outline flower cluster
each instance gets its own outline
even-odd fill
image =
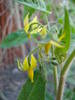
[[[26,72],[27,70],[28,74],[28,75],[30,79],[32,83],[33,81],[34,73],[34,69],[35,69],[37,65],[37,61],[35,57],[34,58],[33,54],[31,54],[31,58],[29,63],[27,56],[26,58],[25,56],[25,60],[24,58],[23,64],[18,60],[17,59],[18,67],[21,71],[22,71]]]
[[[29,14],[27,14],[24,20],[24,29],[30,39],[30,37],[32,34],[41,33],[39,34],[43,37],[45,37],[47,33],[46,30],[47,32],[46,27],[47,26],[42,26],[41,23],[40,25],[37,19],[37,16],[35,16],[33,20],[29,22]]]
[[[28,38],[31,38],[31,35],[34,34],[40,34],[40,37],[41,35],[44,39],[46,37],[47,33],[47,27],[39,23],[36,16],[34,18],[32,21],[29,21],[29,14],[27,14],[24,20],[24,30],[25,32],[28,36]],[[26,57],[28,56],[26,56],[23,62],[23,64],[18,60],[17,59],[18,67],[21,71],[25,71],[26,72],[27,70],[28,74],[28,76],[30,79],[32,83],[34,79],[33,80],[34,76],[34,69],[35,69],[37,65],[37,61],[35,57],[34,57],[32,53],[31,56]],[[45,43],[44,47],[45,51],[45,54],[48,55],[50,49],[52,45],[53,45],[59,48],[63,48],[63,46],[58,43],[62,41],[61,40],[65,37],[65,33],[62,35],[61,35],[57,41],[51,40],[49,40],[49,41]]]

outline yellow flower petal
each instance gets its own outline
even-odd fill
[[[32,25],[32,30],[36,28],[38,26],[37,22],[38,24],[37,16],[35,16],[33,20],[28,24],[31,25]]]
[[[29,29],[29,24],[28,24],[24,26],[24,30],[27,34]]]
[[[18,69],[21,71],[23,71],[23,67],[22,63],[18,60],[17,61]]]
[[[64,33],[59,37],[58,42],[62,42],[60,41],[65,37],[65,33]]]
[[[29,14],[27,14],[24,20],[24,29],[27,33],[29,29]]]
[[[36,15],[32,21],[32,23],[36,22],[37,23],[38,22],[37,17]]]
[[[27,57],[25,57],[23,64],[23,70],[26,71],[29,69],[29,66]]]
[[[47,28],[44,26],[41,31],[40,34],[43,38],[46,36],[47,32]]]
[[[21,61],[17,60],[18,69],[21,70],[20,62]]]
[[[37,27],[39,28],[37,28],[30,32],[30,34],[35,34],[41,31],[43,29],[41,28]]]
[[[34,72],[32,68],[29,68],[28,71],[28,76],[30,79],[33,84],[33,82]]]
[[[31,22],[30,23],[30,24],[37,23],[38,23],[37,16],[35,16]]]
[[[28,13],[24,19],[24,26],[28,24],[29,22],[29,15]]]
[[[54,41],[51,40],[50,43],[55,46],[61,48],[63,48],[63,46]]]
[[[51,47],[51,43],[49,41],[45,46],[45,52],[48,56],[49,51]]]
[[[32,69],[36,68],[37,64],[37,60],[36,59],[33,55],[32,53],[31,58],[31,67]]]

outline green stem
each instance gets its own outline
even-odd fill
[[[41,51],[41,47],[39,50],[39,66],[40,72],[41,72],[44,79],[46,80],[47,79],[47,75],[46,71],[45,66],[41,59],[42,59]]]
[[[54,71],[54,82],[55,86],[54,84],[55,88],[55,95],[57,93],[58,83],[58,77],[57,70],[57,66],[54,66],[53,73]]]
[[[65,81],[64,76],[60,76],[59,85],[58,89],[57,94],[56,100],[63,100],[63,96],[64,88]]]
[[[63,100],[63,95],[65,82],[66,77],[70,68],[70,66],[69,66],[75,56],[75,49],[74,49],[66,61],[61,72],[60,77],[58,90],[56,100]]]
[[[68,58],[63,67],[61,74],[64,75],[65,75],[67,71],[70,67],[71,66],[69,66],[71,62],[75,56],[75,49],[74,49]]]
[[[38,50],[38,49],[42,47],[40,46],[38,46],[31,51],[30,52],[28,56],[28,62],[30,65],[30,61],[31,55],[32,54]]]

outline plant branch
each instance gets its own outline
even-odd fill
[[[74,49],[66,61],[61,72],[60,77],[58,90],[56,100],[63,100],[63,95],[65,82],[66,77],[70,68],[70,66],[68,65],[70,65],[72,61],[75,56],[75,49]]]
[[[64,75],[65,75],[70,67],[71,66],[69,66],[71,62],[75,56],[75,49],[74,49],[68,58],[63,67],[61,74]]]

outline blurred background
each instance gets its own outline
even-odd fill
[[[71,42],[71,46],[69,52],[71,52],[75,46],[75,0],[0,0],[0,43],[8,34],[12,34],[18,30],[24,29],[23,28],[23,22],[24,18],[28,12],[29,12],[32,18],[36,15],[41,23],[46,24],[45,19],[47,16],[47,14],[45,17],[45,14],[46,10],[52,13],[48,15],[48,17],[48,22],[52,25],[54,25],[55,30],[50,30],[53,32],[58,31],[57,27],[55,25],[56,20],[58,20],[58,22],[62,24],[63,16],[63,5],[66,5],[68,8],[70,16],[71,26],[71,38],[72,36]],[[17,58],[23,59],[28,53],[32,46],[32,45],[36,45],[29,41],[26,43],[24,43],[20,45],[11,47],[0,48],[0,100],[17,100],[17,96],[20,90],[22,85],[24,82],[26,77],[25,73],[18,71],[16,61]],[[70,73],[70,74],[68,77],[67,84],[66,82],[67,88],[65,92],[64,99],[65,100],[75,100],[75,63],[73,63]],[[48,90],[51,91],[51,96],[48,92],[46,95],[46,100],[54,100],[53,96],[54,94],[53,83],[52,70],[50,70],[51,75],[49,77],[49,81],[51,86],[52,87]],[[40,9],[40,6],[43,10],[43,13],[42,12],[37,9],[35,10],[33,7],[34,7],[38,8],[38,4]],[[21,3],[25,1],[25,5],[24,5]],[[11,39],[9,42],[10,43]],[[32,7],[30,7],[31,5]]]

